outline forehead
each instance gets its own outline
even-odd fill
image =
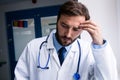
[[[85,16],[73,16],[61,15],[60,19],[59,20],[60,22],[64,22],[64,23],[72,25],[73,23],[73,25],[76,24],[77,25],[78,23],[78,25],[83,22],[85,21]]]

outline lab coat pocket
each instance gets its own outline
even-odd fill
[[[51,74],[50,70],[51,72],[50,68],[45,69],[39,68],[37,68],[37,73],[38,77],[37,75],[38,79],[39,80],[49,80],[50,76],[50,72]]]

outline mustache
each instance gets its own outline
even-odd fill
[[[66,36],[62,36],[63,39],[72,40],[71,38]]]

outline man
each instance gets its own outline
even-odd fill
[[[107,40],[104,40],[101,33],[100,29],[97,24],[93,22],[90,18],[88,10],[83,4],[76,1],[68,1],[61,6],[57,19],[56,30],[52,31],[47,37],[38,38],[31,41],[28,44],[20,57],[15,69],[15,80],[118,80],[117,78],[117,74],[116,61],[112,50]],[[87,31],[90,35],[92,38],[92,43],[89,43],[83,40],[78,38],[82,32],[83,30]]]

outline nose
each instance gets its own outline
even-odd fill
[[[65,31],[67,32],[65,34],[67,38],[68,36],[68,38],[72,36],[72,31],[73,30],[69,29]]]

